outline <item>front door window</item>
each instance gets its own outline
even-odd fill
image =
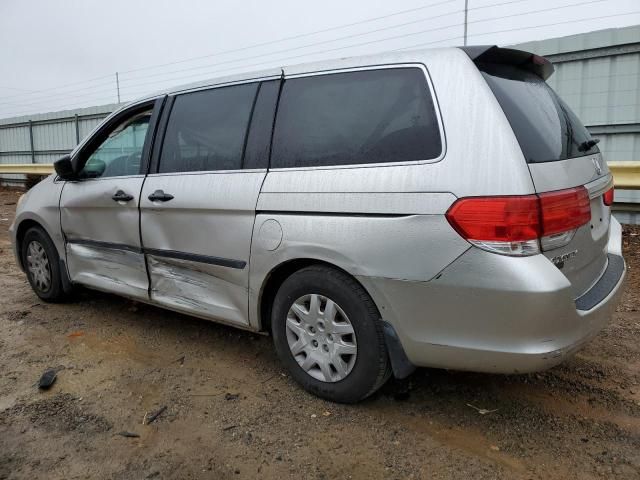
[[[148,110],[140,113],[124,121],[115,127],[106,138],[89,156],[79,175],[80,179],[126,176],[139,174],[143,147],[152,111]]]

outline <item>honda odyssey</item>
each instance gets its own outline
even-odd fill
[[[137,100],[111,114],[72,153],[55,163],[56,172],[21,197],[11,235],[17,259],[37,295],[45,301],[61,301],[77,284],[244,329],[272,334],[278,357],[295,380],[312,393],[337,402],[356,402],[376,391],[392,374],[403,379],[419,366],[501,373],[532,372],[557,365],[601,330],[616,306],[625,273],[620,225],[611,215],[613,180],[594,139],[569,107],[546,83],[554,68],[547,59],[526,52],[495,47],[469,47],[400,52],[323,62],[212,80],[166,91]]]

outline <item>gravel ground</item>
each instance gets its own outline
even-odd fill
[[[100,293],[80,290],[74,302],[62,305],[46,305],[37,298],[15,264],[7,233],[19,193],[0,189],[0,479],[145,478],[319,478],[547,479],[640,478],[640,228],[625,227],[624,248],[629,268],[625,294],[616,314],[605,330],[573,358],[557,368],[539,374],[503,376],[420,369],[405,382],[393,381],[370,399],[356,406],[336,405],[308,395],[292,382],[280,367],[269,338],[240,331]],[[57,368],[57,381],[49,391],[39,392],[35,383],[46,368]],[[164,406],[168,407],[151,424],[143,425],[143,419]]]

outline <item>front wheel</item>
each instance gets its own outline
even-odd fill
[[[60,267],[60,263],[58,254],[54,244],[45,231],[39,227],[32,227],[25,234],[21,244],[21,253],[22,263],[26,272],[29,283],[36,294],[43,300],[49,302],[58,302],[64,300],[66,296],[64,290]]]
[[[275,297],[272,310],[272,332],[278,356],[295,380],[308,391],[328,400],[344,403],[354,403],[367,397],[383,385],[390,375],[390,367],[381,324],[376,306],[361,285],[345,273],[329,267],[317,265],[305,268],[295,273],[283,282]]]

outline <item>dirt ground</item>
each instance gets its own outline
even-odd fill
[[[15,264],[7,234],[19,192],[0,189],[0,479],[149,478],[308,478],[329,479],[356,478],[511,479],[545,479],[640,478],[640,228],[625,227],[624,248],[629,268],[625,295],[611,323],[595,340],[565,364],[541,374],[505,376],[420,369],[405,382],[392,381],[379,393],[357,406],[334,405],[305,393],[284,373],[273,351],[271,339],[95,292],[79,291],[77,300],[63,305],[46,305],[37,298]],[[47,392],[38,391],[36,383],[46,368],[58,369],[57,383]],[[168,407],[151,424],[143,425],[143,419],[164,406]],[[126,431],[139,437],[122,436]]]

